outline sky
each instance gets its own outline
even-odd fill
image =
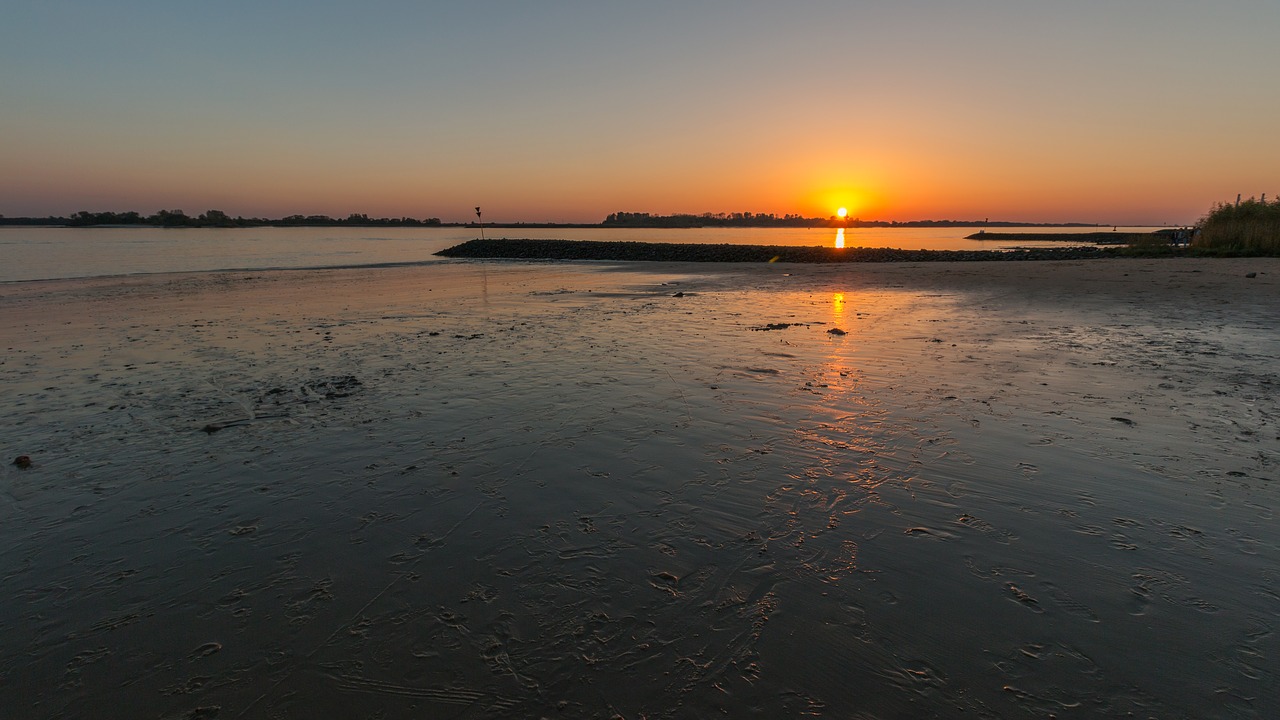
[[[1280,3],[1275,0],[899,0],[889,1],[739,0],[386,2],[6,0],[0,7],[0,214],[13,217],[93,211],[220,210],[245,217],[307,214],[430,217],[466,222],[481,205],[487,222],[597,222],[612,212],[692,213],[744,211],[826,217],[842,206],[861,219],[979,219],[1148,225],[1193,223],[1215,203],[1253,195],[1280,196]]]

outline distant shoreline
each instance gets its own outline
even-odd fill
[[[0,217],[0,227],[126,228],[207,229],[230,229],[272,227],[351,228],[384,228],[388,227],[433,228],[441,227],[487,229],[660,229],[668,230],[722,228],[730,229],[761,228],[820,229],[843,228],[917,228],[1097,228],[1110,226],[1085,223],[1040,223],[1001,221],[955,221],[951,220],[883,221],[866,221],[862,220],[834,221],[814,219],[804,222],[766,221],[694,222],[611,222],[589,223],[539,222],[464,222],[439,222],[434,219],[416,220],[412,218],[355,220],[339,219],[322,220],[309,218],[272,220],[235,218],[224,221],[203,222],[198,218],[188,218],[181,222],[88,222],[66,217]]]
[[[1154,232],[1143,232],[1137,233],[1117,230],[1102,232],[1058,233],[1014,232],[989,232],[981,231],[968,235],[964,239],[975,240],[1084,242],[1099,245],[1121,245],[1161,240],[1168,241],[1181,241],[1189,239],[1190,231],[1167,229]]]
[[[1117,249],[1092,246],[1051,248],[1022,248],[1007,250],[909,250],[890,248],[837,248],[826,246],[783,246],[716,244],[702,244],[524,239],[476,239],[439,251],[436,255],[453,258],[492,259],[686,262],[803,263],[997,261],[1050,260],[1075,260],[1122,256]]]

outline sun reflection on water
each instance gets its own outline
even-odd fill
[[[834,246],[841,249],[845,247],[844,228],[837,228],[837,232]]]

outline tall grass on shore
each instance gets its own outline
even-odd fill
[[[1254,198],[1234,204],[1217,204],[1197,225],[1197,232],[1192,244],[1192,248],[1213,251],[1237,252],[1245,254],[1280,255],[1280,199],[1266,203],[1265,198],[1260,201]]]

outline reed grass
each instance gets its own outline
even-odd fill
[[[1267,255],[1280,255],[1280,199],[1269,202],[1251,199],[1233,204],[1218,203],[1199,223],[1192,244],[1192,249],[1220,252]]]

